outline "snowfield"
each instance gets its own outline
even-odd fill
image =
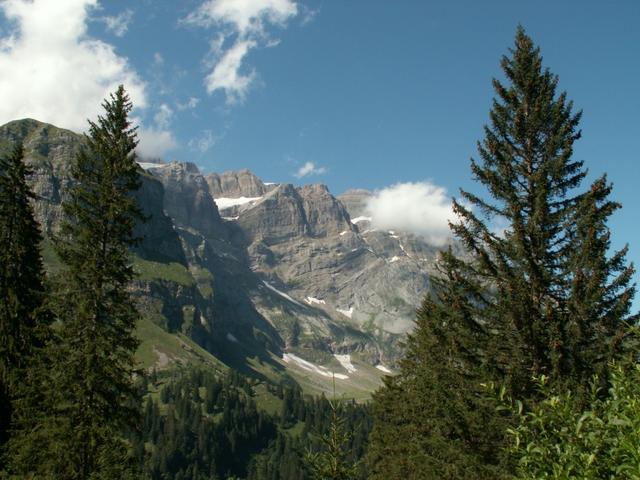
[[[325,367],[316,365],[311,362],[305,360],[293,354],[285,353],[283,355],[283,360],[287,363],[293,363],[295,364],[304,370],[314,373],[318,374],[325,377],[333,377],[333,375],[337,379],[345,380],[349,378],[347,375],[334,373]]]
[[[349,310],[341,309],[337,308],[336,310],[340,313],[351,319],[354,311],[353,307],[350,307]]]
[[[145,170],[151,169],[154,168],[162,168],[167,166],[167,164],[154,163],[148,162],[137,162],[139,166]]]
[[[356,224],[362,221],[367,221],[371,222],[372,218],[370,217],[365,216],[361,216],[351,219],[352,224]]]
[[[214,198],[214,202],[215,202],[219,210],[223,210],[230,207],[243,205],[248,203],[255,202],[263,198],[264,197],[244,197],[232,198],[223,197],[219,198]]]

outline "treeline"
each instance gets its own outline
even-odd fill
[[[154,480],[169,479],[189,480],[243,478],[250,480],[310,480],[306,458],[310,453],[322,451],[321,438],[330,431],[332,424],[332,405],[325,397],[306,397],[296,385],[268,385],[269,393],[281,402],[278,414],[269,415],[257,406],[253,382],[231,370],[223,379],[203,370],[190,369],[185,371],[175,371],[167,378],[153,376],[140,384],[141,391],[151,391],[145,400],[141,434],[132,436],[131,440],[144,475]],[[348,454],[345,463],[356,464],[364,455],[371,422],[367,407],[351,402],[339,402],[339,410],[345,433],[344,442],[341,446]],[[366,478],[363,471],[361,476],[352,478]]]

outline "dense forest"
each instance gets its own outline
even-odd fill
[[[634,267],[626,261],[627,248],[611,252],[609,218],[621,206],[611,199],[612,187],[605,175],[590,182],[583,161],[573,158],[574,143],[580,139],[581,113],[558,87],[559,79],[544,67],[540,51],[520,27],[511,51],[501,59],[502,77],[493,81],[495,96],[471,172],[482,193],[462,191],[452,205],[457,216],[450,228],[466,255],[456,256],[451,248],[440,253],[434,293],[423,300],[396,376],[389,376],[367,405],[344,399],[306,396],[294,382],[272,383],[229,371],[224,374],[182,364],[162,371],[140,371],[134,357],[138,343],[134,330],[139,314],[127,287],[134,278],[129,251],[139,241],[133,234],[136,223],[145,221],[133,194],[140,187],[136,130],[129,117],[133,106],[122,86],[104,102],[104,115],[89,124],[86,148],[76,157],[62,231],[53,243],[63,266],[57,274],[45,275],[41,250],[42,235],[33,213],[34,196],[27,183],[31,173],[20,144],[0,164],[0,478],[109,479],[113,478],[290,480],[317,479],[362,479],[639,478],[640,412],[638,407],[637,314],[632,312]]]
[[[144,403],[141,433],[130,437],[143,472],[153,479],[247,478],[253,480],[282,479],[301,480],[310,478],[305,463],[308,455],[322,450],[322,438],[328,434],[332,425],[332,404],[324,397],[305,397],[296,385],[274,385],[269,387],[271,394],[281,401],[279,411],[269,414],[259,410],[256,404],[253,382],[232,371],[223,378],[219,378],[206,371],[192,369],[184,371],[173,371],[170,376],[153,375],[139,384],[142,393],[151,391]],[[368,435],[371,428],[371,419],[366,407],[352,402],[340,402],[339,413],[349,434],[343,437],[341,447],[346,452],[345,463],[356,464],[364,455]],[[366,478],[361,471],[356,478]]]

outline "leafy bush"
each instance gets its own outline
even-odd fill
[[[631,366],[611,365],[610,387],[605,393],[598,386],[598,378],[594,376],[588,396],[579,396],[569,391],[561,392],[550,386],[547,378],[543,376],[536,378],[538,388],[543,399],[527,412],[521,402],[505,398],[504,389],[498,394],[502,407],[511,410],[516,420],[515,426],[506,431],[511,438],[510,453],[516,462],[517,478],[526,479],[640,479],[640,363]]]

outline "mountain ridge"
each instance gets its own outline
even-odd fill
[[[363,199],[371,193],[359,189],[334,197],[324,184],[297,186],[287,183],[265,183],[248,170],[202,174],[195,164],[187,162],[156,163],[140,161],[141,188],[136,195],[148,222],[137,226],[135,233],[144,239],[133,252],[134,267],[140,274],[132,288],[146,320],[171,335],[184,335],[225,364],[263,377],[292,377],[311,393],[330,392],[331,379],[326,372],[335,372],[339,391],[362,399],[379,385],[381,375],[393,366],[402,353],[399,343],[412,326],[415,310],[430,287],[429,276],[433,273],[436,249],[411,233],[374,230],[361,216]],[[0,151],[6,152],[16,140],[24,143],[26,161],[35,169],[31,182],[37,196],[36,214],[48,239],[57,232],[62,215],[61,205],[70,182],[70,167],[77,152],[83,147],[84,136],[27,118],[0,126]],[[147,351],[157,352],[157,359],[149,367],[179,361],[174,351],[162,351],[163,345],[146,345]]]

